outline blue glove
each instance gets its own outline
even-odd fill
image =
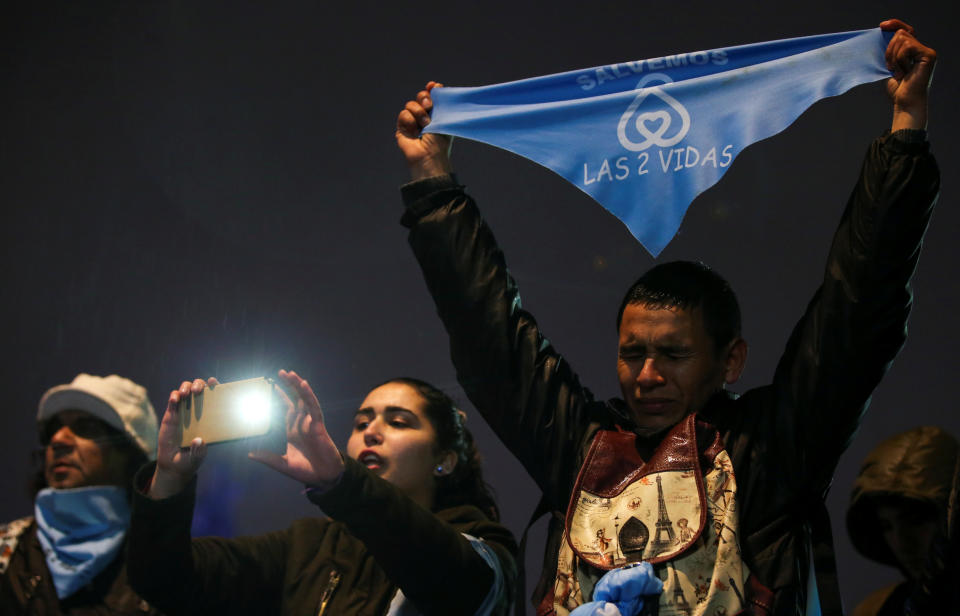
[[[603,601],[595,601],[583,604],[570,613],[570,616],[623,616],[615,604]]]
[[[593,597],[594,602],[607,602],[615,604],[623,616],[635,616],[643,609],[644,601],[643,596],[659,595],[662,591],[664,583],[655,576],[652,565],[647,562],[636,564],[609,571],[603,575],[594,588]]]

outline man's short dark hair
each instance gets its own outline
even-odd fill
[[[617,330],[619,331],[624,311],[628,305],[638,304],[654,309],[678,308],[688,310],[700,307],[706,330],[713,340],[718,351],[741,334],[741,314],[736,296],[729,284],[725,279],[703,263],[686,261],[675,261],[658,265],[649,270],[630,287],[624,297],[617,314]]]

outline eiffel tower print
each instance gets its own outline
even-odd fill
[[[656,553],[663,551],[663,549],[672,545],[675,540],[675,535],[672,523],[668,515],[664,499],[661,480],[661,476],[657,474],[656,478],[658,493],[658,519],[656,523],[656,531],[653,543],[653,547]],[[666,540],[662,539],[663,532],[667,535]]]
[[[671,566],[673,581],[673,589],[671,601],[674,608],[679,612],[687,616],[692,615],[692,608],[687,601],[682,589],[677,574],[676,566]]]

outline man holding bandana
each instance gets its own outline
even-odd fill
[[[534,599],[538,614],[636,614],[654,607],[660,615],[841,613],[824,499],[838,459],[852,437],[873,390],[904,342],[911,297],[910,280],[939,187],[939,173],[926,139],[927,95],[937,53],[917,41],[908,25],[889,19],[880,28],[894,32],[886,52],[893,113],[892,128],[869,147],[861,176],[835,234],[822,283],[787,344],[771,384],[736,396],[724,388],[738,381],[747,355],[736,297],[724,279],[700,263],[678,262],[656,265],[629,289],[619,309],[617,371],[623,399],[596,401],[569,364],[542,335],[533,316],[522,309],[518,290],[491,232],[451,170],[448,137],[419,132],[430,120],[432,82],[399,113],[396,138],[415,180],[403,188],[409,239],[450,337],[452,357],[466,394],[542,488],[545,508],[552,512],[544,571]]]
[[[159,614],[128,587],[124,565],[124,544],[129,521],[129,502],[133,475],[140,466],[155,458],[158,427],[155,414],[144,387],[117,375],[103,377],[80,374],[69,384],[48,389],[40,401],[37,417],[43,451],[43,468],[36,478],[35,515],[0,526],[0,612],[7,615]]]

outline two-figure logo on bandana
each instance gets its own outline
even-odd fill
[[[663,148],[668,148],[680,142],[688,133],[691,123],[691,118],[686,108],[672,96],[656,85],[650,86],[651,82],[670,83],[674,81],[668,76],[661,73],[652,73],[641,79],[636,88],[640,91],[620,118],[617,128],[617,136],[620,143],[625,149],[634,152],[640,152],[654,145]],[[650,97],[664,102],[670,109],[655,109],[638,113],[638,109]],[[668,135],[674,123],[674,116],[669,110],[673,110],[680,121],[680,126],[672,135]],[[638,133],[643,139],[639,141],[631,140],[631,127],[633,132]]]

